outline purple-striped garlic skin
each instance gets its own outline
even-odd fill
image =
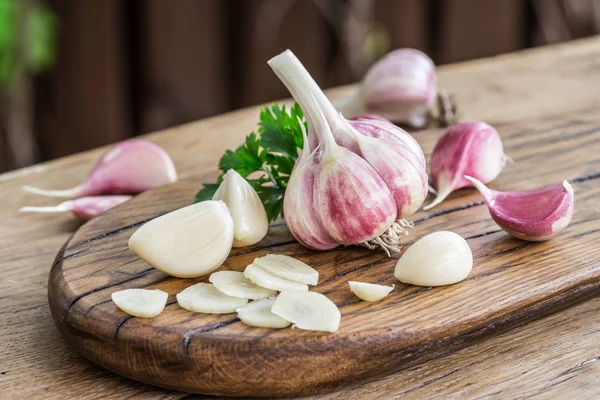
[[[439,204],[453,191],[461,188],[474,186],[471,182],[465,178],[465,174],[486,183],[493,181],[500,173],[506,164],[506,160],[501,139],[496,130],[486,123],[479,121],[465,121],[450,127],[438,141],[431,155],[430,168],[431,183],[437,192],[436,199],[423,209],[427,210]]]
[[[87,221],[100,214],[132,198],[132,196],[124,195],[114,195],[112,196],[94,196],[82,197],[72,200],[68,200],[56,206],[48,207],[24,207],[19,210],[22,212],[58,213],[70,211],[79,219],[82,221]]]
[[[496,191],[488,188],[480,181],[468,176],[466,178],[478,189],[487,205],[493,220],[506,232],[518,238],[529,241],[544,241],[552,238],[561,233],[569,224],[573,215],[575,199],[573,189],[567,181],[530,190],[503,192]]]
[[[429,109],[435,101],[437,93],[437,80],[434,62],[428,56],[419,50],[404,48],[389,53],[373,65],[367,73],[362,83],[362,96],[365,112],[382,116],[396,123],[406,123],[416,128],[423,127],[427,122]]]

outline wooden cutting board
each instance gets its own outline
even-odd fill
[[[49,301],[54,320],[67,341],[88,359],[116,373],[154,385],[192,392],[233,396],[285,396],[324,392],[374,379],[455,350],[497,332],[514,327],[600,292],[600,116],[594,109],[577,114],[498,125],[507,153],[515,160],[490,187],[501,190],[525,189],[570,179],[576,194],[575,214],[569,228],[556,239],[538,244],[511,238],[494,223],[475,189],[461,189],[435,209],[413,215],[415,226],[407,244],[431,232],[448,229],[466,237],[474,253],[474,268],[468,279],[453,286],[430,288],[401,284],[392,276],[397,257],[388,258],[382,253],[351,247],[325,252],[313,252],[295,242],[284,225],[272,225],[267,237],[255,247],[234,249],[221,269],[242,271],[254,258],[270,252],[292,255],[316,267],[320,273],[319,284],[314,290],[325,294],[339,306],[342,316],[340,331],[328,334],[291,329],[275,330],[245,326],[233,315],[208,315],[192,313],[178,307],[174,296],[187,286],[206,279],[174,279],[154,269],[127,249],[128,238],[143,222],[190,203],[200,183],[188,180],[144,193],[82,226],[58,253],[49,278]],[[133,318],[122,312],[109,300],[112,292],[127,288],[156,288],[169,292],[169,302],[163,313],[154,319]],[[360,302],[348,289],[349,280],[395,285],[395,290],[385,299],[376,303]],[[428,130],[414,135],[428,153],[442,130]]]

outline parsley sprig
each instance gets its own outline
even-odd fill
[[[196,194],[195,202],[212,199],[214,194],[222,180],[225,173],[230,169],[234,169],[252,185],[257,192],[265,208],[269,220],[273,221],[283,214],[283,198],[289,178],[298,155],[299,149],[303,148],[303,137],[300,123],[304,124],[302,111],[298,105],[294,104],[288,111],[285,106],[274,105],[261,109],[258,134],[252,132],[246,138],[243,144],[234,151],[228,149],[218,162],[221,174],[215,184],[207,184]]]

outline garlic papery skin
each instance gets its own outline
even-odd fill
[[[471,182],[465,178],[465,175],[471,176],[485,183],[491,182],[500,174],[506,163],[507,157],[505,156],[501,139],[497,132],[492,126],[480,121],[465,121],[451,127],[438,141],[432,153],[430,165],[430,174],[433,188],[437,191],[436,197],[433,202],[422,209],[427,210],[439,204],[453,191],[461,188],[474,186]]]
[[[387,286],[381,285],[362,282],[348,281],[349,285],[352,292],[358,297],[362,300],[369,302],[377,301],[382,299],[386,297],[394,288],[394,286]]]
[[[456,233],[447,231],[440,231],[428,235],[420,239],[408,248],[397,262],[394,273],[395,277],[402,282],[420,286],[439,286],[453,284],[463,280],[470,274],[473,263],[473,258],[471,250],[466,240]]]
[[[234,224],[234,236],[233,247],[243,247],[252,245],[257,243],[266,236],[268,228],[268,220],[265,209],[258,195],[252,186],[238,173],[231,168],[224,176],[222,182],[213,197],[213,200],[220,200],[224,201],[230,211]]]
[[[530,190],[503,192],[491,190],[478,180],[468,176],[464,176],[478,189],[487,205],[493,220],[506,232],[520,239],[531,241],[544,241],[552,238],[561,233],[569,224],[573,215],[575,198],[573,190],[568,181]]]
[[[228,208],[223,201],[208,200],[188,206],[158,217],[148,222],[135,231],[129,240],[129,248],[154,267],[170,275],[183,278],[197,277],[208,273],[221,266],[227,257],[232,247],[234,231],[234,224]]]

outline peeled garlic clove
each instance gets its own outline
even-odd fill
[[[200,276],[208,273],[222,265],[231,250],[234,232],[234,224],[228,209],[223,201],[204,201],[180,209],[156,218],[148,222],[138,229],[129,239],[129,248],[154,267],[172,276],[187,278]]]
[[[352,281],[348,281],[351,290],[356,296],[365,301],[371,302],[380,300],[387,296],[394,288],[394,286],[387,286],[375,284],[360,282]]]
[[[225,202],[229,209],[234,223],[234,238],[233,247],[240,247],[249,246],[257,243],[265,237],[268,229],[268,220],[265,209],[258,195],[252,186],[238,173],[231,168],[225,175],[222,182],[213,197],[213,200],[221,200]]]
[[[334,303],[325,296],[319,293],[311,292],[283,291],[276,299],[272,309],[273,313],[293,323],[293,327],[308,330],[333,332],[338,331],[341,317],[340,311]]]
[[[217,289],[213,284],[207,283],[198,283],[187,288],[176,295],[177,301],[180,307],[193,312],[213,314],[220,314],[233,313],[239,308],[247,304],[248,300],[241,298],[229,296]]]
[[[318,271],[299,260],[285,255],[273,254],[269,254],[263,257],[256,258],[253,263],[274,276],[287,280],[309,285],[316,285],[318,282],[319,275]]]
[[[471,250],[465,239],[455,233],[447,231],[440,231],[428,235],[420,239],[407,249],[398,261],[396,265],[394,274],[396,278],[402,282],[420,286],[440,286],[460,282],[468,276],[472,268],[473,258]]]
[[[219,271],[211,274],[209,280],[217,289],[229,296],[256,300],[275,296],[277,292],[257,285],[246,278],[242,272],[234,271]]]
[[[276,328],[283,328],[288,327],[291,323],[275,314],[271,310],[275,302],[275,298],[267,298],[254,301],[247,304],[237,310],[238,317],[244,324],[257,327]]]
[[[492,126],[480,121],[465,121],[451,127],[438,141],[431,156],[430,171],[433,186],[437,192],[435,200],[422,209],[427,210],[439,204],[452,192],[457,189],[474,186],[469,180],[465,179],[465,175],[471,176],[485,183],[491,182],[498,176],[506,164],[506,160],[501,139],[497,132]]]
[[[167,302],[168,294],[160,290],[134,289],[125,289],[111,294],[111,298],[118,308],[128,314],[136,317],[149,318],[155,317],[162,312]]]
[[[542,241],[547,240],[561,233],[568,225],[572,217],[574,208],[574,193],[570,184],[566,180],[561,183],[530,190],[507,192],[500,192],[489,189],[480,181],[469,176],[465,176],[481,193],[493,219],[503,230],[520,239],[531,241]]]
[[[257,285],[265,288],[277,291],[289,290],[294,291],[308,291],[308,287],[307,285],[280,278],[269,273],[257,265],[251,264],[246,267],[243,275]]]

